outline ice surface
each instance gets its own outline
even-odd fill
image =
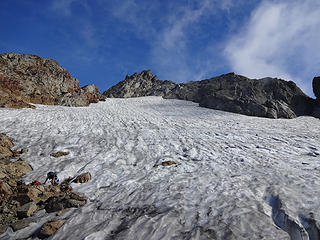
[[[177,100],[166,100],[159,97],[145,97],[129,99],[111,99],[82,108],[37,105],[37,109],[0,109],[0,131],[15,139],[16,148],[26,148],[30,150],[22,156],[32,165],[34,171],[25,176],[26,183],[33,178],[44,181],[47,171],[57,171],[61,180],[84,172],[90,172],[93,180],[84,184],[72,184],[74,189],[87,195],[91,200],[83,207],[65,214],[68,220],[51,239],[254,239],[290,239],[289,235],[274,222],[275,214],[271,199],[279,198],[285,207],[285,214],[301,225],[300,220],[307,216],[312,212],[316,221],[320,220],[320,140],[320,120],[310,117],[300,117],[292,120],[258,118],[201,108],[195,103]],[[14,239],[30,237],[35,230],[35,223],[29,227],[15,233],[8,230],[0,239]],[[154,165],[170,159],[179,165],[153,168]],[[49,155],[58,151],[68,151],[69,155],[59,158],[54,158]],[[53,216],[44,215],[42,221]]]

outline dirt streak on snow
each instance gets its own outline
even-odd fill
[[[276,226],[272,218],[272,210],[268,200],[277,195],[285,205],[287,214],[298,221],[301,216],[308,216],[309,212],[313,212],[316,220],[320,221],[320,140],[320,127],[319,120],[309,117],[301,117],[290,120],[251,117],[202,108],[191,102],[175,100],[165,100],[160,97],[145,97],[130,99],[111,99],[82,108],[37,105],[37,110],[23,109],[18,110],[0,109],[0,132],[4,132],[15,139],[17,148],[25,147],[30,150],[23,156],[35,170],[24,178],[29,182],[34,178],[44,181],[47,172],[51,170],[57,171],[61,179],[85,172],[92,173],[92,180],[88,183],[80,185],[72,184],[75,190],[84,193],[91,199],[86,206],[68,213],[68,220],[52,239],[68,239],[72,233],[72,239],[291,239],[287,233]],[[29,236],[34,228],[30,227],[14,233],[9,230],[2,236],[5,240]],[[179,166],[161,167],[153,168],[154,165],[169,160],[177,162]],[[69,155],[59,158],[52,158],[50,154],[58,151],[68,151]]]

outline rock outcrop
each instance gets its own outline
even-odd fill
[[[13,156],[13,151],[10,149],[14,146],[13,142],[13,139],[8,137],[8,136],[2,133],[0,133],[0,160],[5,158],[9,158],[9,157]]]
[[[313,116],[317,118],[320,118],[320,76],[318,77],[314,77],[312,83],[314,95],[315,95],[316,99],[314,102],[314,106],[313,110],[312,115]]]
[[[38,235],[39,238],[42,239],[47,238],[53,235],[58,229],[62,227],[62,226],[66,221],[66,219],[55,219],[47,222],[42,226]]]
[[[65,152],[59,151],[61,152],[56,152],[49,155],[56,158],[57,158],[65,156],[69,154],[69,152]]]
[[[231,73],[204,80],[179,84],[169,81],[163,81],[159,80],[153,75],[151,71],[143,71],[139,74],[134,74],[103,93],[107,97],[121,97],[160,96],[167,98],[187,100],[199,103],[199,106],[220,110],[254,116],[273,118],[293,118],[303,115],[311,115],[313,107],[312,99],[307,96],[298,88],[294,82],[281,80],[276,78],[250,79],[249,78]]]
[[[72,192],[66,193],[62,191],[63,194],[57,195],[50,198],[45,202],[44,203],[44,207],[46,211],[46,212],[50,213],[51,212],[56,212],[69,208],[77,208],[82,206],[85,205],[88,199],[85,195],[78,193]]]
[[[312,82],[313,90],[314,94],[319,101],[320,99],[320,76],[318,77],[314,77]]]
[[[0,234],[5,231],[8,225],[18,220],[18,214],[17,212],[19,208],[21,213],[23,209],[27,207],[21,208],[22,204],[13,197],[17,193],[18,182],[19,178],[26,173],[32,170],[32,167],[24,160],[20,158],[16,161],[15,158],[19,157],[19,152],[12,149],[13,145],[14,147],[13,140],[4,134],[1,133],[0,136]],[[28,212],[31,213],[31,211]]]
[[[17,96],[10,95],[10,93],[6,92],[2,89],[0,89],[0,107],[7,108],[16,108],[14,109],[23,108],[30,108],[34,109],[36,107],[22,100]]]
[[[72,182],[77,183],[85,183],[91,180],[91,174],[88,172],[81,174],[75,178]]]
[[[38,208],[35,202],[28,202],[17,209],[17,214],[20,219],[32,216],[38,209]]]
[[[28,107],[33,108],[33,106],[28,103],[53,105],[76,106],[86,106],[92,103],[98,102],[101,96],[96,86],[90,85],[80,88],[78,80],[72,77],[69,72],[62,67],[54,60],[43,58],[33,55],[25,55],[14,53],[6,53],[0,55],[0,107],[11,107],[15,108]]]
[[[104,96],[110,98],[128,98],[132,97],[151,96],[163,96],[170,93],[171,90],[176,87],[175,83],[171,81],[162,81],[157,79],[157,76],[154,76],[150,70],[146,70],[148,71],[143,71],[139,74],[135,73],[131,76],[127,75],[125,79],[109,89],[103,93]]]

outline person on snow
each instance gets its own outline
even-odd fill
[[[52,185],[59,185],[59,179],[56,173],[54,172],[48,172],[47,175],[47,177],[44,183],[45,184],[49,178],[49,180],[52,180],[50,181]]]

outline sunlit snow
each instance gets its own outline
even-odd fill
[[[231,239],[290,239],[289,235],[275,224],[272,218],[271,198],[278,196],[286,207],[288,215],[301,224],[301,217],[313,213],[316,220],[320,221],[320,120],[310,117],[301,117],[289,120],[251,117],[198,107],[195,103],[177,100],[166,100],[159,97],[145,97],[128,99],[111,99],[81,108],[37,105],[37,109],[0,109],[0,131],[15,139],[15,148],[28,148],[28,152],[22,155],[32,166],[34,170],[25,176],[25,181],[30,183],[32,178],[44,181],[48,171],[57,171],[61,180],[85,172],[90,172],[93,180],[84,184],[71,184],[74,190],[86,194],[90,200],[84,207],[72,210],[59,217],[67,217],[67,221],[51,239]],[[32,233],[36,231],[42,223],[57,216],[39,212],[39,222],[15,233],[10,228],[0,239],[32,238]],[[58,151],[68,151],[69,155],[59,158],[54,158],[49,155]],[[178,166],[153,166],[167,160],[175,161]]]

